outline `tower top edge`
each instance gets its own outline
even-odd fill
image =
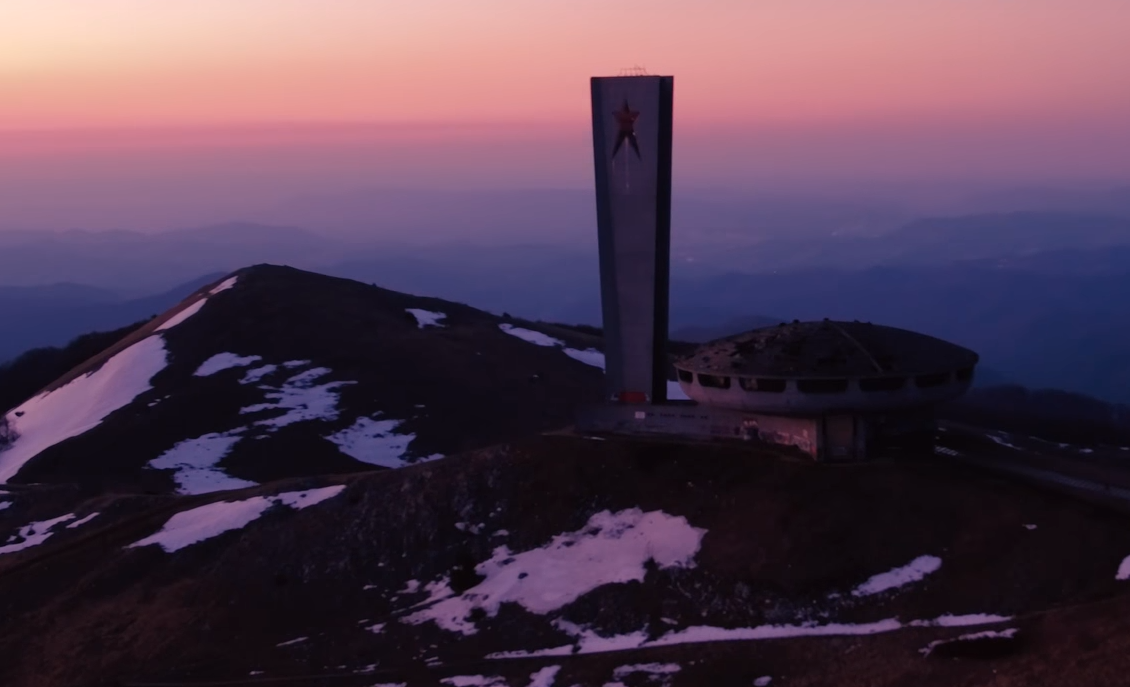
[[[621,75],[599,76],[594,76],[590,77],[593,82],[602,81],[633,80],[672,80],[674,76],[668,75]]]

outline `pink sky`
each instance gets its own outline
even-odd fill
[[[294,187],[439,180],[446,184],[587,184],[588,77],[635,65],[676,77],[676,178],[710,185],[722,179],[807,178],[1127,179],[1130,174],[1130,1],[1117,0],[195,0],[4,0],[0,5],[0,200],[95,182],[112,189],[150,176],[195,178],[234,165],[249,174],[289,174]]]
[[[688,123],[814,123],[913,118],[931,121],[1126,117],[1130,112],[1130,4],[1122,0],[615,0],[205,0],[154,3],[149,0],[6,0],[0,15],[0,128],[294,121],[458,122],[530,121],[564,123],[585,115],[585,78],[637,64],[678,77],[679,119]]]

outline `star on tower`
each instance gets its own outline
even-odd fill
[[[634,127],[637,119],[639,115],[639,111],[633,111],[625,100],[622,108],[613,112],[615,118],[618,124],[619,130],[612,154],[613,159],[615,157],[625,141],[627,141],[635,152],[638,158],[640,158],[640,153]]]

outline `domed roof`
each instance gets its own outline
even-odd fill
[[[973,351],[937,338],[907,330],[868,323],[823,320],[814,322],[796,322],[757,329],[704,344],[695,353],[676,362],[676,367],[694,372],[759,377],[855,378],[897,375],[916,375],[953,370],[974,366],[980,358]]]

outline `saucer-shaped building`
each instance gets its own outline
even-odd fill
[[[592,132],[605,367],[605,402],[578,408],[576,427],[580,432],[690,440],[732,440],[790,445],[818,460],[858,459],[882,453],[884,448],[920,438],[932,441],[935,406],[964,392],[970,386],[978,357],[974,352],[938,339],[905,330],[857,322],[797,322],[758,330],[706,344],[693,355],[674,363],[680,386],[691,401],[669,399],[667,337],[669,324],[673,115],[673,77],[633,74],[591,79]]]
[[[935,405],[962,395],[971,385],[978,356],[975,352],[946,341],[912,331],[867,323],[823,320],[818,322],[797,322],[759,329],[704,344],[692,355],[675,362],[678,381],[685,394],[700,405],[764,417],[762,424],[777,428],[803,425],[814,434],[812,445],[827,457],[862,457],[884,440],[932,430]],[[781,441],[775,428],[766,439]],[[804,422],[785,422],[784,418],[795,418]]]

